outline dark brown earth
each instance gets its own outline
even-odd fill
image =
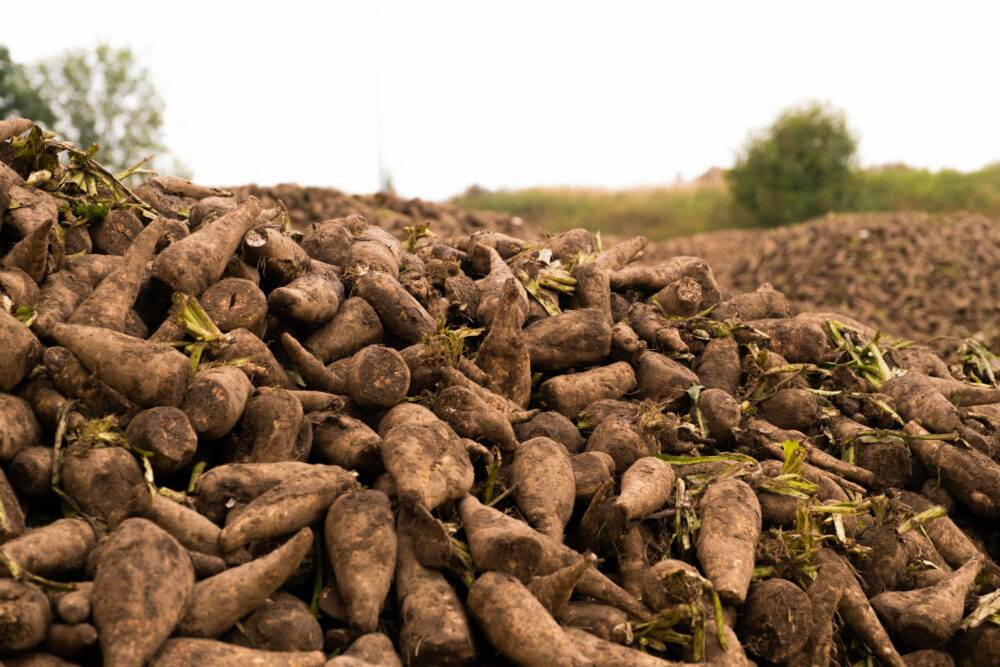
[[[888,333],[923,341],[938,337],[964,337],[980,333],[995,351],[1000,343],[1000,281],[996,277],[1000,262],[1000,223],[980,215],[902,212],[878,214],[840,214],[769,231],[726,231],[654,243],[642,260],[651,264],[677,254],[702,256],[714,269],[721,286],[737,292],[753,289],[763,282],[771,282],[797,308],[805,310],[829,310],[845,312]]]

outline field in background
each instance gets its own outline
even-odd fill
[[[518,190],[488,191],[474,188],[450,201],[464,208],[497,211],[524,217],[553,232],[581,226],[615,234],[642,234],[652,239],[662,239],[726,229],[746,229],[758,226],[747,214],[736,207],[720,178],[714,178],[707,181],[668,187],[651,187],[617,191],[585,188],[533,188]],[[947,170],[934,172],[897,165],[858,170],[855,203],[845,210],[852,212],[919,211],[942,213],[961,211],[977,212],[1000,219],[1000,166],[1000,162],[974,172]]]

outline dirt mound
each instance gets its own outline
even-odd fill
[[[279,199],[284,203],[295,226],[303,230],[314,222],[356,214],[363,215],[367,221],[385,228],[398,237],[406,237],[405,227],[428,222],[432,230],[438,236],[465,234],[486,229],[530,239],[539,238],[542,234],[540,229],[519,217],[491,211],[468,211],[449,204],[440,204],[418,199],[406,199],[390,193],[378,193],[371,195],[350,195],[332,188],[306,187],[293,184],[281,184],[269,187],[252,184],[229,188],[240,200],[252,195],[260,198],[265,206],[275,205]]]
[[[705,234],[650,245],[644,261],[652,264],[672,255],[691,254],[703,257],[715,268],[720,285],[737,292],[751,289],[768,281],[800,309],[842,310],[887,332],[925,341],[938,336],[963,337],[980,332],[995,349],[1000,343],[1000,282],[995,278],[1000,261],[1000,223],[979,215],[900,213],[835,215],[792,226],[762,232],[736,231]]]

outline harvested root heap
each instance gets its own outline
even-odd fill
[[[16,120],[0,122],[0,196],[4,201],[0,330],[0,649],[5,665],[218,665],[554,665],[783,664],[994,665],[1000,662],[1000,599],[995,553],[1000,503],[1000,395],[985,359],[958,379],[929,350],[894,343],[849,317],[826,313],[789,315],[784,297],[768,286],[733,296],[722,294],[704,260],[675,256],[655,266],[633,265],[646,243],[641,237],[606,248],[585,229],[530,243],[493,231],[439,238],[415,228],[402,241],[356,216],[317,222],[297,235],[280,209],[162,176],[131,189],[84,153]]]

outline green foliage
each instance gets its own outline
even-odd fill
[[[0,119],[15,117],[24,117],[46,125],[55,124],[55,116],[50,106],[31,82],[28,68],[21,64],[13,62],[7,47],[0,45]]]
[[[962,172],[946,169],[937,172],[900,165],[888,165],[859,171],[856,178],[858,186],[854,209],[864,211],[882,211],[917,210],[937,213],[959,211],[979,212],[994,217],[1000,217],[1000,163],[993,163],[973,172]]]
[[[148,71],[138,63],[131,49],[100,44],[93,50],[77,49],[69,50],[34,67],[34,78],[40,95],[51,107],[57,119],[52,129],[70,141],[84,147],[100,143],[102,162],[114,170],[123,170],[151,154],[163,151],[161,136],[163,104],[150,79]]]
[[[733,169],[727,173],[727,180],[734,199],[761,225],[768,226],[804,220],[833,210],[842,210],[850,204],[856,192],[852,171],[857,143],[848,129],[845,115],[818,104],[783,112],[764,134],[751,139]]]
[[[725,188],[705,186],[649,188],[616,191],[578,188],[536,188],[506,191],[488,191],[475,188],[452,200],[456,205],[472,209],[494,210],[516,215],[537,223],[554,232],[580,227],[584,227],[618,235],[632,235],[641,234],[657,239],[717,230],[751,226],[753,222],[746,213],[736,208]]]

